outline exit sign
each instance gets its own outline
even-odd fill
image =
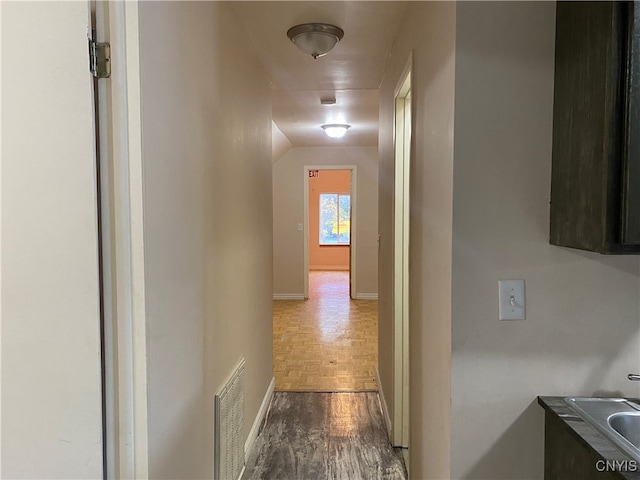
[[[309,178],[318,178],[319,176],[319,170],[309,170]]]

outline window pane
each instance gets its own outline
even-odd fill
[[[334,244],[338,243],[338,194],[320,194],[320,244]]]
[[[339,195],[339,228],[338,243],[350,243],[350,195]]]

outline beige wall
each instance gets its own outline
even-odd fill
[[[312,177],[308,178],[309,204],[309,270],[349,270],[349,246],[320,246],[319,241],[319,209],[321,193],[335,193],[350,194],[351,170],[321,170],[318,177]]]
[[[87,67],[88,2],[3,2],[2,7],[2,337],[2,405],[1,478],[102,479],[102,465],[99,304],[96,211],[95,149],[93,141],[92,83]],[[53,40],[62,55],[42,55],[43,47]]]
[[[450,358],[451,279],[453,156],[453,120],[455,17],[455,2],[409,2],[398,37],[395,42],[381,89],[380,130],[380,209],[379,216],[381,240],[379,284],[379,368],[382,386],[388,406],[393,409],[393,327],[392,323],[393,263],[393,192],[394,178],[393,139],[394,91],[409,57],[413,51],[413,78],[412,93],[414,112],[411,177],[410,292],[410,466],[411,478],[449,478]]]
[[[271,330],[272,264],[271,153],[271,111],[269,83],[241,33],[241,26],[226,2],[140,2],[140,46],[145,202],[145,251],[148,325],[149,471],[152,478],[212,478],[214,396],[241,357],[246,356],[245,439],[272,378]]]
[[[554,57],[555,3],[551,2],[470,2],[457,5],[456,58],[452,329],[452,377],[451,452],[452,478],[496,479],[543,478],[543,412],[536,402],[536,395],[588,395],[605,392],[638,396],[638,386],[626,379],[627,373],[639,370],[639,264],[637,256],[604,256],[548,245]],[[504,278],[520,278],[526,281],[527,321],[498,322],[497,281]]]
[[[554,3],[464,2],[457,4],[410,2],[381,90],[380,183],[380,374],[387,401],[391,398],[393,346],[391,342],[393,173],[392,136],[392,93],[411,49],[414,57],[413,97],[415,116],[412,177],[411,292],[411,475],[415,478],[541,478],[543,474],[543,414],[535,402],[537,395],[569,395],[613,393],[638,396],[638,386],[627,381],[626,373],[637,370],[640,356],[638,330],[640,318],[638,257],[608,257],[548,245],[555,9]],[[498,322],[497,281],[503,278],[524,278],[527,286],[527,320],[523,322]]]
[[[272,127],[272,162],[274,163],[292,147],[291,143],[285,135],[281,131],[276,124],[272,121],[271,123]]]
[[[297,229],[298,224],[304,222],[304,166],[339,165],[357,165],[356,286],[356,294],[377,294],[377,206],[378,156],[376,147],[294,147],[273,164],[274,247],[273,251],[274,267],[274,294],[304,294],[304,232]]]

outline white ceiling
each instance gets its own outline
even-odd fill
[[[286,1],[282,2],[260,1],[235,1],[233,6],[245,28],[251,43],[273,83],[273,120],[293,146],[362,145],[377,146],[378,116],[378,89],[382,80],[388,55],[398,30],[406,1]],[[285,34],[294,25],[311,22],[330,23],[344,29],[345,36],[336,47],[325,56],[315,60],[298,50]],[[343,139],[329,139],[319,126],[325,123],[349,123],[351,128]],[[338,102],[333,106],[320,105],[320,98],[334,96]]]

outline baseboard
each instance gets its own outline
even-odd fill
[[[309,265],[309,270],[316,271],[349,271],[350,267],[349,265]]]
[[[256,440],[259,433],[259,430],[263,420],[268,410],[275,388],[275,377],[273,377],[268,387],[259,410],[253,424],[245,443],[245,462],[254,446]]]
[[[378,300],[378,294],[376,293],[356,293],[355,297],[353,297],[357,300]]]
[[[273,300],[304,300],[304,294],[295,294],[291,293],[287,294],[274,293],[273,296]]]
[[[376,369],[376,381],[378,388],[379,397],[382,409],[384,419],[389,437],[391,440],[392,430],[391,421],[386,400],[384,394],[383,388],[380,379],[379,375],[379,371],[380,370]]]
[[[408,448],[401,448],[401,451],[406,471],[407,471],[407,478],[411,478],[410,475],[409,452]]]

